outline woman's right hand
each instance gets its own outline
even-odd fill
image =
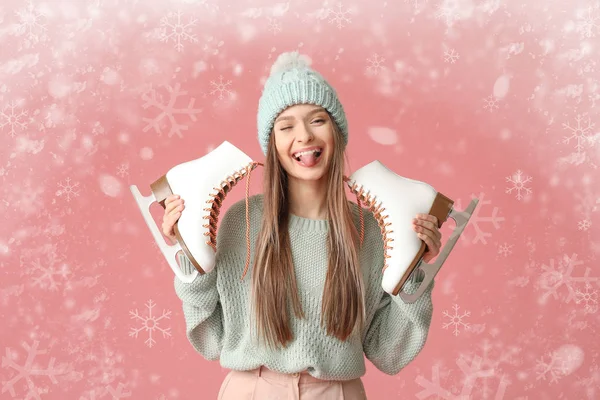
[[[165,210],[163,218],[162,229],[163,234],[169,238],[175,243],[177,240],[174,231],[174,226],[180,217],[182,212],[185,207],[183,198],[182,200],[179,195],[173,194],[165,198]]]

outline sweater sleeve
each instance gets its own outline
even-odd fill
[[[406,303],[398,296],[393,296],[381,289],[382,295],[373,318],[367,330],[363,343],[363,347],[366,357],[381,371],[389,375],[397,374],[416,357],[423,347],[426,341],[432,317],[433,307],[431,297],[432,290],[435,285],[433,280],[429,286],[419,298],[413,303]],[[411,277],[407,284],[407,292],[412,294],[422,281],[422,277],[416,278]]]
[[[206,359],[211,361],[219,359],[222,350],[223,332],[223,315],[217,283],[219,270],[225,266],[224,248],[221,244],[232,222],[232,217],[228,210],[223,217],[217,231],[217,251],[215,257],[215,267],[209,272],[202,275],[198,274],[192,283],[185,283],[175,276],[174,281],[175,292],[182,301],[183,312],[186,324],[186,332],[188,339],[195,349]],[[186,275],[194,271],[195,267],[184,253],[180,252],[178,256],[182,270]]]
[[[196,350],[207,360],[218,360],[221,352],[223,332],[222,311],[216,283],[219,267],[218,263],[212,271],[203,275],[199,275],[190,283],[185,283],[175,276],[174,280],[175,292],[182,301],[183,312],[186,324],[186,332],[188,339]],[[185,254],[180,253],[179,258],[181,269],[187,275],[196,269]]]

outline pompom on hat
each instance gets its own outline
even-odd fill
[[[329,112],[341,130],[345,146],[348,141],[348,129],[346,116],[335,90],[319,73],[310,67],[311,60],[307,55],[302,55],[297,51],[280,53],[270,70],[270,75],[265,83],[259,102],[257,118],[258,141],[265,156],[267,152],[269,137],[273,128],[274,121],[281,112],[290,106],[298,104],[313,104],[321,106]]]

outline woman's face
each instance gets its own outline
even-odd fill
[[[310,104],[298,104],[288,108],[279,114],[274,123],[274,136],[279,161],[288,174],[290,178],[294,177],[305,180],[318,180],[325,176],[328,170],[334,146],[334,136],[332,122],[326,110],[322,107]],[[317,148],[321,151],[314,166],[304,165],[296,159],[296,153],[306,148],[310,149]]]

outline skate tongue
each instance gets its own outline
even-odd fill
[[[316,157],[314,152],[310,152],[312,153],[305,154],[300,156],[301,161],[307,166],[312,166],[316,164]]]

